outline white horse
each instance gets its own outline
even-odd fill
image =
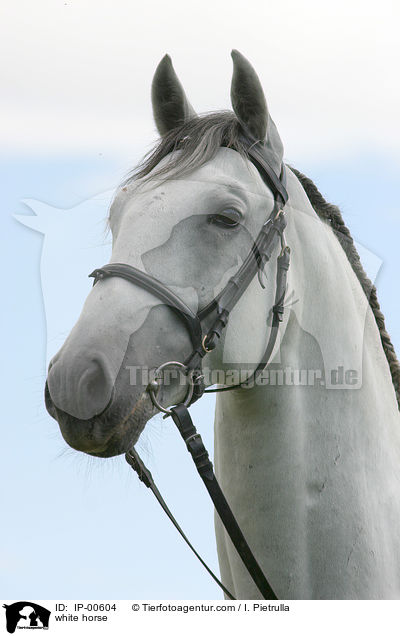
[[[400,371],[371,285],[363,273],[338,210],[326,203],[310,181],[287,167],[286,239],[292,254],[285,316],[271,362],[260,383],[218,394],[215,421],[215,462],[217,477],[246,538],[279,599],[400,599],[400,419],[394,386]],[[126,263],[148,273],[176,292],[195,313],[215,297],[242,262],[275,203],[270,190],[240,148],[240,135],[244,130],[263,143],[275,172],[279,175],[284,148],[268,112],[262,88],[252,67],[237,51],[233,52],[234,71],[231,96],[234,113],[218,113],[199,118],[189,103],[167,55],[160,63],[153,81],[152,95],[155,119],[162,138],[154,152],[119,189],[112,204],[109,221],[113,237],[112,263]],[[183,361],[193,348],[180,318],[151,293],[115,276],[94,286],[68,339],[50,364],[46,392],[46,407],[58,421],[65,440],[74,448],[102,458],[120,454],[136,443],[149,418],[156,412],[146,389],[148,378],[136,370],[156,367],[169,360]],[[249,375],[262,357],[269,334],[275,289],[276,261],[273,257],[265,269],[265,290],[255,277],[233,310],[221,344],[204,359],[203,371],[210,384],[217,369],[227,384],[235,384],[235,371]],[[259,598],[259,594],[217,518],[216,531],[222,581],[237,598]],[[186,389],[176,382],[163,389],[162,400],[169,405],[182,401]]]

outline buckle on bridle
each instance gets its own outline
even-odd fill
[[[208,338],[208,334],[207,334],[203,337],[201,345],[204,352],[206,353],[210,353],[215,347],[215,346],[211,348],[207,348],[207,347],[206,343]]]
[[[181,362],[175,361],[170,361],[162,364],[154,370],[154,376],[148,385],[146,389],[149,394],[154,406],[159,410],[167,415],[171,415],[171,410],[161,405],[156,396],[161,385],[163,371],[169,367],[175,367],[183,371],[187,371],[187,366]],[[188,407],[193,396],[195,381],[193,377],[194,370],[190,370],[186,375],[188,382],[187,390],[185,398],[181,403]]]

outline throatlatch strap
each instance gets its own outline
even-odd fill
[[[200,435],[195,428],[188,410],[185,405],[180,404],[171,408],[171,416],[185,442],[200,475],[214,504],[216,510],[231,540],[250,575],[265,600],[278,600],[276,595],[262,571],[245,539],[214,474],[213,467]]]
[[[172,514],[155,484],[151,473],[147,468],[134,448],[131,448],[125,455],[126,461],[137,473],[141,481],[152,491],[160,505],[166,514],[180,534],[189,547],[213,579],[229,599],[236,600],[235,598],[223,584],[208,566],[193,546]]]

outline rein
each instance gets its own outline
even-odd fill
[[[148,385],[147,390],[153,403],[166,417],[171,416],[181,435],[212,500],[220,518],[240,557],[264,599],[277,600],[276,595],[250,549],[216,479],[211,462],[202,440],[193,423],[187,408],[205,393],[231,390],[247,385],[251,379],[256,380],[267,365],[274,349],[280,325],[283,318],[288,269],[290,264],[290,249],[285,243],[284,232],[287,223],[284,208],[288,198],[284,163],[279,178],[269,164],[262,144],[247,137],[242,137],[241,141],[245,143],[248,157],[274,195],[274,207],[261,229],[248,255],[239,269],[222,290],[210,303],[196,314],[176,295],[162,283],[153,277],[127,264],[111,263],[93,271],[89,276],[94,278],[94,285],[99,281],[113,276],[120,277],[149,291],[177,313],[187,328],[194,349],[184,362],[172,361],[164,363],[154,371],[154,378]],[[252,374],[245,380],[237,384],[211,389],[205,388],[202,372],[202,361],[206,354],[215,349],[228,322],[230,314],[256,274],[263,288],[262,273],[279,242],[281,247],[277,260],[275,303],[272,309],[273,316],[269,338],[261,360]],[[187,544],[228,598],[235,600],[233,596],[205,563],[189,541],[170,511],[157,488],[150,473],[133,447],[125,455],[127,463],[137,472],[140,479],[152,492]],[[188,380],[187,392],[183,402],[169,409],[161,405],[157,398],[164,369],[171,366],[182,369]],[[203,334],[202,321],[212,313],[216,314],[210,328]]]

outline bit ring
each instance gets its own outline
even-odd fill
[[[162,406],[157,399],[156,395],[161,385],[158,381],[162,379],[162,372],[169,367],[175,367],[181,369],[183,372],[187,367],[183,363],[176,361],[170,361],[160,365],[160,366],[155,369],[153,380],[148,385],[146,390],[147,390],[154,405],[162,412],[168,415],[171,415],[171,410]],[[182,402],[185,406],[189,406],[194,393],[193,369],[187,374],[188,384],[186,395],[184,401]]]

